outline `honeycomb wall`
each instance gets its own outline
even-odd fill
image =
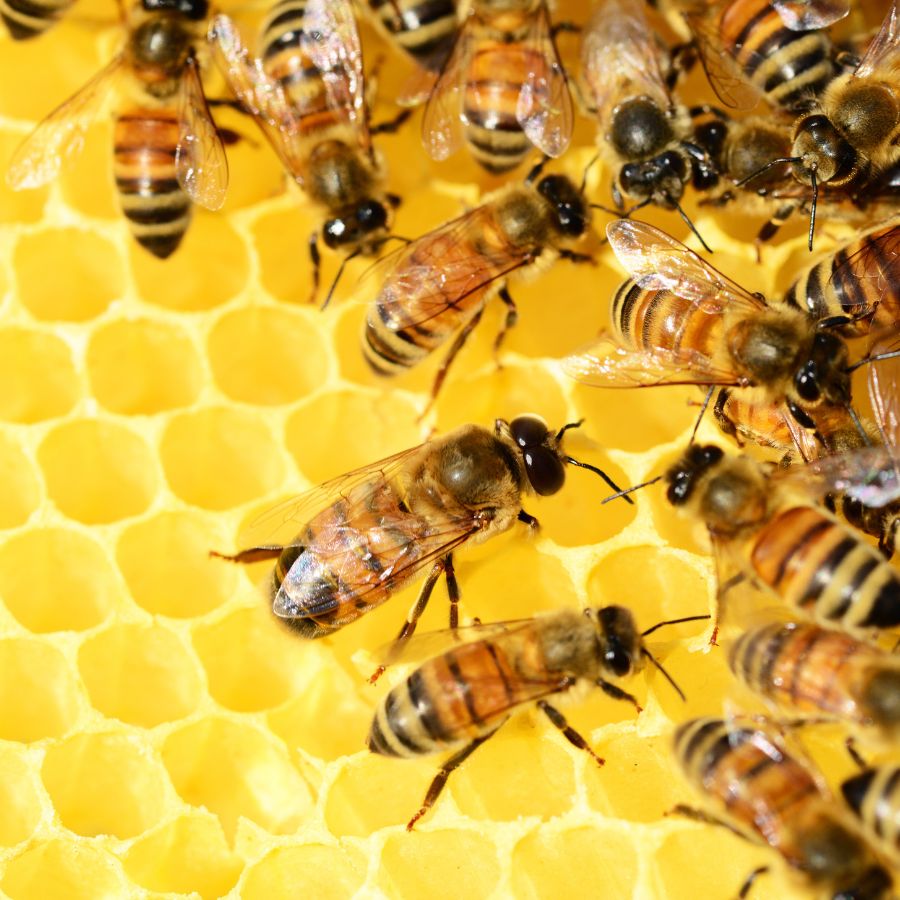
[[[639,676],[630,686],[646,709],[641,715],[598,695],[570,708],[569,718],[608,762],[602,770],[535,716],[518,716],[455,775],[434,813],[411,835],[403,830],[435,770],[435,763],[377,759],[361,749],[375,705],[399,674],[390,672],[375,689],[364,682],[376,649],[393,635],[413,596],[411,590],[328,641],[305,645],[280,628],[256,588],[266,567],[239,569],[207,554],[238,549],[242,531],[261,509],[312,484],[460,424],[534,410],[555,424],[586,418],[569,451],[630,484],[657,472],[686,440],[696,412],[690,391],[601,392],[567,382],[552,359],[580,345],[603,325],[610,291],[622,278],[608,251],[596,246],[597,267],[559,265],[535,281],[514,287],[521,315],[499,371],[489,352],[502,312],[493,307],[457,364],[431,418],[419,424],[434,366],[386,385],[367,372],[357,346],[365,299],[375,290],[364,263],[350,266],[327,313],[311,306],[305,242],[317,220],[244,119],[226,111],[220,120],[248,137],[230,152],[232,186],[224,212],[199,211],[179,253],[162,264],[134,245],[118,215],[110,179],[111,128],[104,117],[88,133],[84,154],[49,188],[15,195],[0,185],[0,892],[9,898],[236,897],[552,897],[659,898],[728,897],[768,855],[726,833],[663,815],[691,795],[675,774],[667,747],[672,724],[690,715],[720,712],[731,687],[723,659],[698,628],[672,629],[651,646],[689,696],[683,705],[658,675]],[[599,506],[607,487],[586,473],[573,470],[563,493],[528,505],[544,526],[536,541],[512,533],[459,558],[463,615],[491,621],[569,605],[625,603],[644,627],[666,618],[704,613],[710,605],[712,568],[701,538],[679,523],[651,489],[632,506]],[[112,5],[82,0],[77,18],[27,46],[0,36],[0,161],[40,117],[90,77],[118,46]],[[441,167],[425,161],[414,125],[378,143],[391,168],[390,187],[405,197],[396,233],[420,235],[498,185],[460,157]],[[760,223],[726,224],[691,206],[721,268],[758,290],[771,291],[802,256],[802,224],[769,249],[762,268],[745,242]],[[577,178],[592,156],[593,125],[583,121],[561,168]],[[407,75],[402,61],[389,55],[379,83],[380,97],[390,97]],[[443,628],[447,614],[439,591],[421,628]],[[835,778],[849,767],[821,738],[822,754]],[[782,879],[760,881],[757,898],[787,896]],[[609,175],[595,165],[590,180],[600,199]],[[648,218],[684,236],[674,219],[652,212]],[[390,117],[390,104],[379,102],[374,120]],[[322,274],[327,285],[336,269],[330,256]],[[367,31],[367,46],[386,52]],[[842,233],[828,225],[823,241]]]

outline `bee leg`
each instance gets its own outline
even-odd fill
[[[611,698],[628,702],[632,704],[639,714],[643,711],[641,707],[634,696],[626,692],[617,686],[599,677],[596,681],[597,686]]]
[[[713,411],[717,423],[721,431],[735,440],[739,447],[743,447],[744,443],[739,434],[735,423],[728,415],[726,411],[726,406],[730,395],[727,388],[720,388]]]
[[[321,257],[318,245],[318,231],[314,231],[310,237],[308,244],[309,254],[312,265],[312,290],[310,300],[311,303],[315,303],[318,292],[320,280]]]
[[[458,606],[460,598],[460,591],[453,563],[452,554],[448,554],[444,562],[444,571],[448,594],[449,602],[449,626],[455,633],[459,624],[459,611]]]
[[[755,869],[747,876],[738,894],[739,900],[744,900],[749,895],[750,891],[758,876],[769,871],[769,866],[763,866]]]
[[[557,251],[560,259],[564,259],[577,264],[588,264],[594,266],[598,264],[592,255],[575,252],[564,248]]]
[[[757,255],[757,261],[761,263],[761,250],[762,244],[768,242],[776,235],[778,231],[791,216],[798,207],[794,202],[785,204],[778,208],[769,220],[763,225],[754,241]]]
[[[499,358],[499,352],[509,330],[514,327],[518,320],[518,312],[517,307],[513,299],[509,293],[505,283],[498,292],[498,297],[507,307],[507,313],[503,324],[495,339],[493,347],[493,354],[494,360],[498,368],[503,368]]]
[[[503,722],[488,733],[475,739],[469,744],[446,761],[432,781],[429,787],[422,805],[415,815],[409,821],[406,827],[407,831],[412,831],[417,822],[435,803],[442,791],[450,775],[457,768],[482,744],[495,734]]]
[[[582,28],[578,24],[570,21],[561,21],[552,25],[550,32],[552,37],[555,39],[559,33],[564,33],[581,34]]]
[[[670,810],[664,815],[669,816],[676,815],[701,823],[725,828],[737,836],[745,840],[749,840],[747,836],[726,821],[718,818],[703,810],[688,806],[684,804],[678,804]]]
[[[526,524],[534,533],[538,530],[540,526],[537,518],[520,509],[517,515],[517,520]]]
[[[213,550],[209,551],[209,557],[221,559],[236,563],[247,564],[278,558],[285,549],[283,545],[265,545],[257,547],[249,548],[232,555],[224,554]]]
[[[859,769],[864,770],[868,768],[868,765],[856,748],[856,743],[854,738],[851,736],[846,739],[845,744],[848,753],[853,761]]]
[[[409,119],[413,112],[413,109],[408,108],[402,110],[393,118],[371,126],[369,130],[371,135],[396,133],[405,122]]]
[[[887,559],[891,559],[895,552],[898,533],[898,528],[900,528],[900,517],[895,516],[879,538],[878,547],[881,552]]]
[[[742,572],[738,572],[720,584],[717,591],[715,605],[715,613],[713,617],[713,629],[709,641],[710,646],[717,645],[717,637],[721,622],[724,617],[725,597],[728,592],[746,580],[746,575]]]
[[[582,736],[576,730],[570,726],[562,713],[544,700],[540,700],[537,704],[551,722],[573,746],[588,753],[600,767],[605,764],[605,760],[597,755]]]

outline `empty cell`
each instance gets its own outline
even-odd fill
[[[17,443],[0,434],[0,529],[14,528],[25,523],[41,502],[41,485],[37,474],[32,463]]]
[[[227,539],[220,523],[212,524],[192,512],[164,512],[128,526],[121,534],[117,548],[117,562],[134,600],[149,612],[174,618],[192,618],[206,613],[222,604],[234,594],[239,574],[239,568],[210,559],[209,550],[227,546]]]
[[[0,547],[0,599],[11,613],[23,626],[36,633],[89,629],[103,621],[124,593],[122,584],[102,546],[81,532],[62,528],[40,528],[16,534]]]
[[[75,735],[48,748],[44,760],[41,773],[43,782],[63,825],[77,834],[85,836],[110,835],[122,839],[134,837],[152,827],[162,819],[168,798],[166,776],[153,750],[132,737],[110,733],[92,733]]]
[[[220,510],[232,508],[269,492],[277,486],[283,474],[283,466],[277,444],[263,422],[253,413],[232,409],[217,408],[179,415],[170,422],[163,436],[160,451],[161,460],[171,488],[185,502],[207,509]]]
[[[230,850],[218,819],[207,813],[196,813],[179,817],[134,842],[123,858],[124,868],[129,877],[140,886],[156,892],[178,894],[198,894],[205,900],[224,896],[235,884],[242,870],[242,860]]]
[[[39,641],[15,639],[0,641],[0,670],[3,674],[0,684],[0,739],[27,743],[64,734],[72,727],[79,715],[81,696],[75,677],[66,660],[58,650]]]
[[[104,524],[142,513],[152,502],[158,486],[157,469],[151,450],[142,438],[133,431],[120,425],[95,419],[88,419],[65,423],[47,434],[38,450],[38,459],[44,474],[50,498],[64,515],[87,524]]]
[[[393,834],[386,841],[382,851],[377,884],[392,898],[417,898],[426,896],[433,900],[455,900],[460,897],[488,897],[496,887],[501,874],[496,847],[483,832],[456,830],[423,830],[410,833]]]
[[[361,851],[345,846],[327,846],[311,843],[303,846],[275,848],[248,869],[242,882],[241,893],[243,900],[268,900],[279,897],[313,897],[317,900],[341,900],[352,897],[362,886],[365,880],[367,863]]]
[[[120,900],[130,894],[127,882],[115,857],[96,846],[70,839],[53,839],[30,845],[23,853],[7,862],[4,874],[0,880],[0,887],[11,900],[113,900]]]
[[[68,345],[58,336],[31,329],[10,327],[0,330],[0,418],[11,422],[28,424],[64,415],[74,407],[81,395],[81,386]]]
[[[516,895],[535,899],[600,895],[606,900],[632,900],[639,867],[636,848],[620,831],[613,828],[584,826],[564,830],[541,828],[519,841],[512,853],[511,863],[513,891]]]
[[[312,285],[312,265],[307,250],[307,238],[318,225],[311,209],[302,209],[292,205],[287,209],[270,212],[257,217],[252,227],[252,237],[260,265],[260,280],[262,287],[279,300],[307,302],[311,297]],[[323,274],[323,282],[326,286],[331,283]],[[293,240],[285,240],[285,234],[294,236]]]
[[[11,847],[29,838],[36,828],[42,816],[42,798],[37,786],[35,777],[22,757],[13,747],[8,746],[0,750],[0,847]]]
[[[208,310],[217,307],[237,295],[243,288],[248,276],[248,262],[245,244],[224,217],[206,213],[195,206],[193,217],[183,242],[177,251],[168,259],[160,260],[142,248],[134,241],[130,241],[130,256],[133,273],[140,296],[146,301],[169,309],[187,312]]]
[[[203,369],[198,353],[186,330],[167,323],[146,319],[108,322],[93,331],[87,350],[87,366],[92,392],[99,402],[110,411],[126,415],[146,415],[189,405],[195,401],[203,385]]]
[[[308,818],[312,810],[312,796],[307,784],[290,762],[284,750],[265,734],[253,727],[223,718],[204,718],[172,732],[163,743],[163,759],[175,788],[184,801],[196,807],[205,807],[218,816],[228,840],[232,841],[239,816],[246,817],[272,834],[290,834]]]
[[[124,286],[123,266],[116,246],[94,233],[73,228],[47,229],[21,236],[13,252],[13,261],[18,278],[20,302],[39,320],[85,322],[99,315],[121,294]]]
[[[226,395],[235,400],[256,405],[278,405],[292,402],[302,398],[329,378],[329,361],[322,334],[310,314],[304,311],[266,306],[253,306],[226,313],[212,328],[208,340],[209,357],[216,383]]]
[[[79,649],[78,664],[91,704],[104,715],[137,725],[147,727],[182,718],[195,710],[201,699],[201,688],[196,661],[175,634],[161,626],[118,625],[107,629],[87,640]]]

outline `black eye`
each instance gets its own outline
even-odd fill
[[[322,233],[324,242],[328,247],[333,249],[337,247],[346,240],[348,231],[346,222],[341,218],[334,218],[328,220],[324,223]]]
[[[552,205],[558,229],[565,235],[576,237],[584,233],[587,226],[587,215],[584,201],[577,189],[567,177],[558,175],[551,175],[542,179],[537,186],[537,191]]]
[[[676,506],[685,503],[690,495],[698,477],[723,458],[724,452],[718,447],[713,445],[701,446],[693,445],[682,460],[669,473],[667,477],[669,484],[667,491],[667,499],[671,504]]]
[[[818,379],[818,373],[816,364],[810,360],[795,376],[795,385],[797,392],[801,399],[808,402],[813,402],[819,399],[821,394]]]
[[[686,175],[685,159],[679,154],[673,151],[668,151],[658,158],[659,165],[670,173],[682,178]]]
[[[623,676],[628,674],[631,670],[631,660],[629,655],[616,639],[609,641],[607,648],[604,654],[604,661],[608,669],[617,676]]]
[[[371,231],[384,227],[387,222],[387,212],[384,206],[376,201],[370,200],[360,205],[356,211],[356,218],[363,231]]]
[[[534,415],[523,415],[514,418],[510,424],[510,432],[517,445],[521,448],[540,446],[545,440],[550,432],[546,422],[541,417]]]
[[[565,480],[564,466],[557,453],[546,447],[524,450],[523,455],[528,479],[536,493],[542,496],[555,494],[561,489]]]

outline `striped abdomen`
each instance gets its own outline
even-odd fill
[[[515,707],[547,692],[548,675],[533,631],[529,629],[525,633],[495,641],[487,640],[464,644],[426,662],[390,692],[377,710],[368,739],[369,749],[382,755],[411,756],[440,752],[466,743],[495,729]],[[527,676],[534,667],[540,670],[531,673],[538,687],[529,684]],[[537,653],[524,660],[528,645]]]
[[[719,20],[719,35],[722,45],[732,56],[749,81],[775,105],[790,109],[819,95],[835,76],[831,42],[824,29],[801,32],[789,30],[770,0],[732,0],[723,11]]]
[[[175,161],[179,135],[178,113],[175,109],[154,108],[150,109],[133,109],[120,113],[116,118],[114,132],[114,173],[121,206],[135,239],[158,258],[167,258],[179,245],[187,229],[191,214],[191,201],[178,184]]]
[[[752,539],[749,549],[749,562],[758,578],[786,601],[806,610],[822,623],[839,625],[850,631],[869,628],[888,628],[900,624],[900,577],[878,552],[826,515],[807,505],[776,512]]]
[[[823,713],[836,715],[848,721],[894,727],[900,724],[900,663],[873,646],[856,640],[843,632],[822,628],[813,624],[775,623],[745,632],[732,646],[729,653],[729,664],[735,675],[750,688],[785,710],[807,713]]]
[[[859,818],[868,831],[874,835],[896,861],[900,861],[900,766],[887,765],[866,770],[844,782],[841,786],[842,793],[847,803]]]
[[[75,0],[0,0],[0,15],[11,37],[16,40],[24,40],[38,36],[58,22]]]
[[[795,449],[794,436],[782,413],[783,404],[774,404],[759,400],[755,401],[747,398],[744,392],[722,388],[719,392],[715,410],[717,422],[722,430],[728,434],[736,434],[757,444],[782,450],[791,450]]]
[[[873,328],[890,327],[900,320],[900,281],[897,277],[897,258],[900,253],[900,226],[894,224],[863,236],[805,272],[791,285],[784,298],[785,302],[817,320],[834,316],[863,317],[860,321],[843,327],[843,332],[853,336],[867,335]]]
[[[368,0],[368,4],[386,30],[400,47],[416,60],[418,64],[428,69],[439,69],[451,50],[457,32],[457,18],[454,0]]]

